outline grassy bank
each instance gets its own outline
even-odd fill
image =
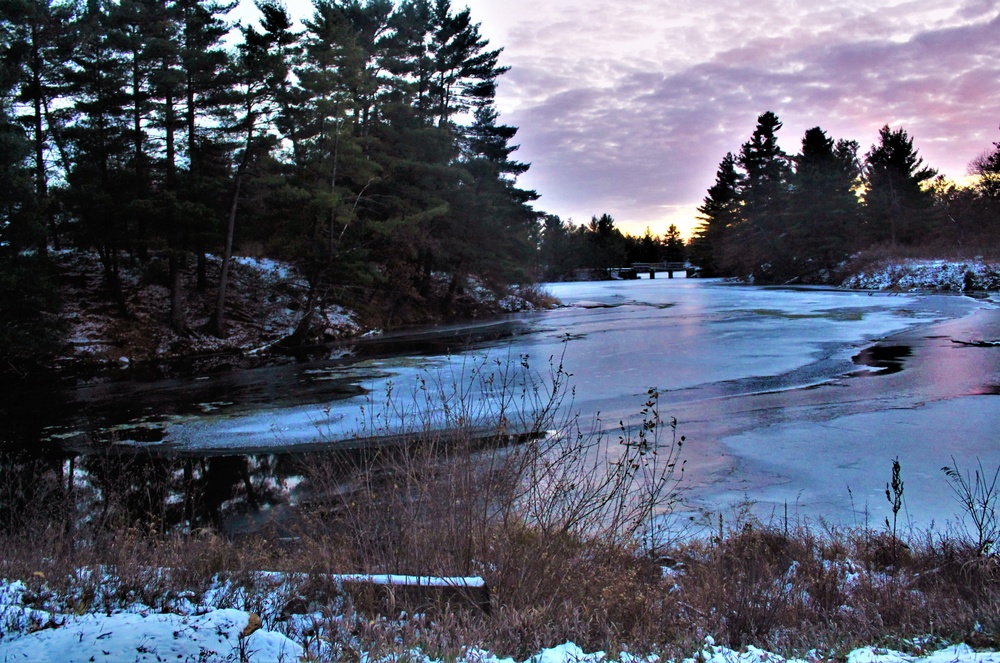
[[[839,659],[858,646],[875,644],[911,652],[951,641],[995,648],[1000,618],[1000,572],[997,561],[964,537],[929,535],[894,538],[884,531],[797,526],[791,529],[747,519],[723,522],[723,534],[649,551],[596,537],[550,532],[521,523],[491,526],[473,541],[474,569],[492,588],[490,615],[460,600],[386,594],[374,590],[346,592],[326,574],[381,566],[349,541],[372,534],[345,531],[345,519],[312,520],[294,542],[263,534],[253,540],[232,541],[210,533],[158,536],[136,529],[67,532],[50,524],[0,538],[1,576],[25,583],[22,605],[55,615],[49,623],[28,624],[27,629],[58,628],[61,615],[106,614],[142,606],[156,613],[189,612],[200,608],[235,608],[259,614],[266,629],[282,632],[311,651],[315,660],[349,660],[365,652],[388,654],[418,648],[435,658],[450,659],[471,644],[521,660],[542,648],[572,641],[587,650],[655,652],[674,657],[697,650],[707,634],[735,649],[751,644],[786,655],[815,651],[822,658]],[[418,573],[447,570],[448,542],[431,535],[399,552],[413,561],[393,568]],[[9,638],[17,623],[0,626]],[[464,541],[451,541],[452,549],[468,544]]]
[[[788,518],[762,523],[746,509],[724,507],[699,524],[666,518],[683,497],[683,444],[674,421],[660,417],[655,390],[641,406],[641,422],[606,435],[564,413],[572,393],[561,365],[539,380],[523,362],[474,366],[475,390],[487,398],[471,401],[464,380],[420,386],[425,406],[411,413],[405,443],[313,459],[302,469],[305,498],[283,518],[266,521],[255,534],[227,537],[212,527],[164,519],[197,493],[184,491],[181,498],[155,494],[154,484],[134,473],[118,473],[118,480],[85,483],[70,470],[42,489],[41,474],[6,474],[0,499],[0,577],[17,584],[16,605],[5,605],[0,625],[8,640],[32,630],[59,629],[71,616],[136,610],[177,615],[231,607],[258,615],[265,630],[282,632],[306,648],[312,660],[362,660],[366,654],[407,658],[415,648],[437,660],[454,660],[470,644],[521,660],[544,648],[571,641],[588,651],[659,653],[676,659],[700,650],[708,636],[729,647],[760,646],[777,653],[838,660],[862,644],[916,650],[952,641],[992,647],[1000,630],[1000,564],[991,550],[997,533],[995,473],[951,468],[957,514],[968,516],[969,529],[946,532],[903,531],[894,521],[877,527],[849,528]],[[488,612],[455,594],[407,593],[365,585],[345,588],[332,573],[397,573],[410,575],[483,577],[490,590]],[[365,434],[378,437],[395,405],[390,394],[382,403],[369,402]],[[905,500],[903,479],[886,468],[887,498],[896,514]]]

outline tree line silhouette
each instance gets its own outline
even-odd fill
[[[996,249],[1000,228],[1000,143],[975,158],[969,170],[974,177],[970,186],[958,187],[924,164],[906,130],[882,126],[876,143],[862,157],[858,141],[831,138],[818,126],[805,131],[798,155],[788,155],[776,143],[782,122],[770,111],[759,116],[755,130],[738,154],[727,153],[718,167],[716,179],[698,210],[700,222],[689,245],[690,258],[708,276],[739,276],[761,282],[829,282],[832,273],[857,251],[878,246],[892,252],[919,247],[932,253],[953,250],[976,253]]]

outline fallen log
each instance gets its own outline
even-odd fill
[[[370,607],[379,606],[380,611],[388,615],[397,614],[400,604],[407,606],[421,606],[421,610],[440,604],[462,605],[483,611],[488,616],[491,611],[490,589],[482,577],[415,576],[388,574],[324,574],[313,578],[331,583],[336,587],[335,594],[349,595],[357,603],[366,604]],[[327,602],[333,597],[322,590],[318,594],[303,596],[288,602],[282,611],[284,616],[308,613],[317,602]]]

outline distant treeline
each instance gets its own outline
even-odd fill
[[[830,138],[819,126],[805,132],[798,155],[787,155],[777,144],[776,135],[783,125],[772,111],[759,116],[756,129],[737,155],[728,153],[719,164],[716,180],[698,211],[701,223],[689,245],[689,259],[702,268],[702,274],[751,278],[760,282],[823,281],[853,253],[879,245],[893,251],[913,247],[934,251],[980,252],[1000,248],[1000,143],[973,159],[970,170],[975,177],[971,185],[959,188],[938,175],[936,170],[925,165],[906,130],[883,127],[875,144],[861,157],[858,141]]]
[[[457,281],[471,275],[488,284],[527,280],[536,256],[540,228],[534,192],[518,188],[515,179],[529,167],[512,159],[515,127],[500,124],[494,100],[498,78],[506,71],[466,10],[454,11],[449,0],[315,0],[312,15],[297,31],[280,0],[257,0],[260,24],[233,26],[224,18],[236,4],[209,0],[4,0],[0,5],[0,281],[2,318],[25,323],[4,325],[0,345],[17,335],[29,340],[47,326],[31,314],[48,306],[46,254],[71,247],[99,252],[109,293],[127,318],[130,312],[119,281],[122,265],[166,264],[171,326],[179,333],[187,333],[183,275],[196,268],[198,289],[218,288],[214,333],[225,335],[227,264],[235,247],[293,262],[309,281],[311,302],[330,296],[371,306],[419,305],[441,273]],[[222,271],[206,269],[208,254],[224,257]]]
[[[574,278],[582,269],[599,275],[602,270],[618,267],[625,267],[637,262],[685,261],[686,246],[676,225],[671,224],[663,236],[654,236],[648,227],[642,236],[634,236],[623,232],[615,226],[615,220],[608,214],[603,214],[599,217],[593,216],[589,224],[575,225],[552,215],[545,215],[543,223],[542,239],[539,249],[539,257],[542,268],[541,276],[546,280],[555,281]]]

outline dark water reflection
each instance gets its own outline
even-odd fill
[[[166,533],[174,531],[208,528],[236,535],[248,527],[253,528],[295,502],[303,493],[308,467],[315,466],[317,454],[275,454],[192,457],[155,455],[143,450],[119,448],[82,455],[69,453],[29,454],[23,451],[0,451],[0,527],[9,532],[44,521],[72,518],[98,526],[138,528],[142,531]]]
[[[903,371],[904,359],[912,355],[912,348],[907,345],[900,345],[892,344],[888,345],[878,344],[863,350],[851,359],[856,364],[878,369],[877,374],[886,375]]]
[[[164,440],[168,423],[176,417],[217,413],[237,414],[261,409],[346,400],[367,393],[364,384],[381,375],[379,360],[402,357],[423,357],[470,351],[504,342],[526,331],[524,320],[518,316],[504,319],[399,332],[321,348],[308,348],[292,363],[249,369],[235,369],[194,376],[159,377],[148,372],[118,380],[68,386],[0,386],[0,449],[37,452],[40,444],[87,452],[121,442],[150,443]]]
[[[362,384],[380,372],[373,360],[405,356],[421,357],[488,347],[524,332],[520,318],[511,318],[385,335],[340,346],[310,349],[293,363],[252,369],[219,371],[195,377],[134,376],[130,379],[66,387],[0,388],[0,527],[8,531],[43,520],[56,521],[67,517],[117,526],[127,525],[167,532],[182,529],[212,528],[233,534],[259,529],[263,521],[280,525],[285,513],[308,492],[310,470],[320,465],[326,468],[350,468],[364,462],[365,449],[345,449],[287,453],[236,454],[176,453],[164,448],[141,448],[142,444],[162,442],[171,417],[343,400],[367,393]]]

